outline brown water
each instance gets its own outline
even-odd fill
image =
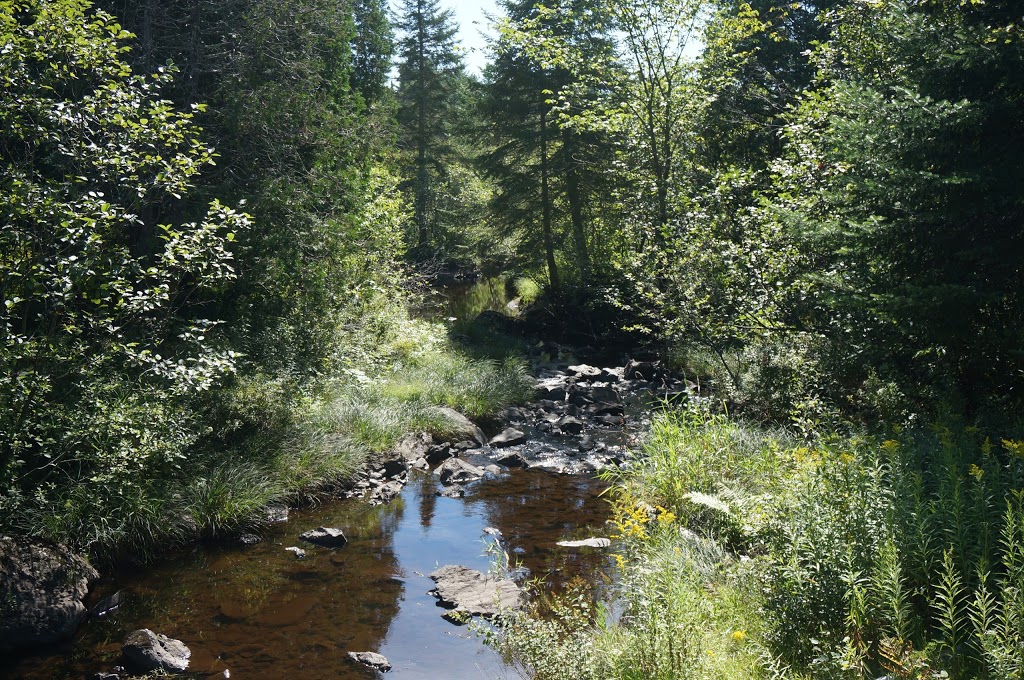
[[[605,535],[606,503],[597,497],[603,486],[592,478],[529,470],[483,480],[469,487],[464,499],[437,497],[434,476],[415,473],[401,497],[388,505],[374,508],[358,501],[340,501],[293,512],[289,521],[264,530],[262,543],[251,546],[198,546],[137,573],[122,573],[100,585],[100,592],[123,590],[127,599],[118,611],[83,624],[73,643],[46,655],[25,658],[1,675],[11,678],[81,678],[113,668],[125,633],[144,626],[186,642],[193,654],[189,672],[197,677],[255,678],[360,679],[379,677],[377,673],[347,661],[347,651],[376,651],[385,655],[395,668],[388,676],[400,679],[501,679],[522,677],[467,629],[444,621],[433,597],[427,594],[433,584],[426,575],[443,564],[463,564],[486,572],[489,566],[485,526],[499,529],[502,548],[521,564],[525,575],[544,577],[557,586],[576,576],[601,584],[609,567],[606,551],[563,549],[554,544],[561,539]],[[343,528],[351,541],[339,550],[300,544],[298,533],[323,525]],[[306,548],[309,557],[299,561],[284,548],[295,544]]]

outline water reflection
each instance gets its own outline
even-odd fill
[[[524,470],[504,479],[487,479],[470,488],[465,499],[436,497],[437,480],[430,474],[415,474],[400,498],[386,506],[372,508],[360,502],[345,501],[293,513],[289,523],[266,529],[261,543],[250,547],[197,547],[140,573],[121,573],[105,590],[124,589],[128,602],[106,618],[85,623],[72,646],[25,659],[1,671],[0,676],[14,678],[82,678],[113,666],[125,633],[144,626],[184,641],[193,652],[190,670],[200,677],[222,676],[225,669],[235,678],[334,678],[350,680],[378,677],[377,672],[354,665],[345,658],[348,651],[377,651],[388,657],[395,670],[387,677],[472,679],[520,677],[466,630],[445,622],[433,597],[427,594],[433,586],[427,575],[440,565],[456,563],[487,571],[484,526],[500,528],[507,548],[517,553],[533,575],[551,575],[557,585],[578,574],[595,581],[606,567],[606,555],[596,552],[573,552],[553,545],[564,536],[601,531],[607,504],[595,499],[601,488],[591,479]],[[305,545],[308,559],[298,560],[283,548],[298,544],[298,533],[322,525],[343,528],[351,541],[337,551]]]
[[[505,278],[485,278],[475,281],[449,283],[436,286],[429,291],[419,311],[419,317],[431,320],[453,318],[460,320],[471,320],[484,311],[496,311],[509,314],[508,304],[510,299]]]

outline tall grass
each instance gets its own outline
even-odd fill
[[[654,425],[637,465],[616,474],[613,498],[623,618],[607,629],[578,621],[591,647],[587,672],[601,678],[731,678],[791,676],[850,678],[1024,678],[1024,442],[995,438],[956,423],[892,431],[883,436],[820,436],[811,443],[695,408],[661,415]],[[504,640],[514,654],[530,625],[520,619],[507,626]],[[526,660],[536,668],[547,668],[551,660],[540,646]],[[550,646],[581,645],[571,630]]]
[[[101,481],[88,478],[72,480],[38,495],[0,498],[3,530],[63,542],[103,563],[123,558],[146,559],[157,549],[199,537],[221,538],[260,526],[266,505],[276,502],[295,502],[315,496],[326,496],[353,476],[372,454],[390,449],[406,433],[422,430],[440,436],[450,434],[455,426],[438,407],[449,406],[475,419],[490,416],[508,404],[522,402],[532,396],[532,385],[522,365],[510,359],[502,363],[467,358],[446,342],[443,328],[420,322],[407,322],[404,332],[393,328],[389,340],[360,368],[350,366],[330,379],[301,383],[287,376],[252,375],[239,378],[193,405],[194,412],[205,413],[206,431],[195,436],[186,454],[161,460],[140,458],[123,474],[110,474]]]

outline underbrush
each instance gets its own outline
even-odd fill
[[[509,619],[494,642],[534,670],[537,678],[570,677],[565,658],[584,670],[571,677],[620,678],[735,678],[778,677],[851,678],[1023,678],[1024,663],[1024,443],[1014,439],[994,439],[973,428],[951,424],[892,431],[883,436],[819,436],[806,441],[693,407],[659,416],[636,466],[616,473],[613,497],[621,618],[608,624],[595,603],[574,607],[572,620],[538,611]],[[535,640],[556,621],[550,643]]]
[[[33,494],[7,493],[0,500],[0,530],[62,542],[102,563],[125,558],[146,559],[162,548],[199,537],[218,538],[257,528],[265,519],[265,507],[276,502],[293,503],[325,496],[351,478],[373,454],[389,449],[406,433],[419,430],[445,436],[455,426],[439,407],[450,407],[472,418],[482,418],[532,397],[532,385],[523,366],[510,359],[502,363],[468,358],[449,345],[440,326],[406,320],[390,331],[372,353],[365,347],[360,356],[373,357],[358,367],[351,364],[331,379],[300,382],[288,376],[251,375],[237,378],[181,410],[181,436],[178,448],[160,456],[123,456],[117,469],[70,469],[65,476],[38,487]]]

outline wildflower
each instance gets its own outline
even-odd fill
[[[626,565],[625,558],[620,554],[612,554],[617,566],[620,570],[624,570]]]
[[[734,641],[740,642],[747,638],[748,636],[746,632],[742,630],[737,630],[732,632],[731,636]]]
[[[1018,457],[1024,457],[1024,440],[1015,441],[1003,438],[1002,443],[1007,452]]]
[[[984,471],[975,464],[971,464],[968,469],[968,473],[977,480],[980,481],[984,473]]]
[[[881,446],[884,451],[888,452],[892,452],[896,451],[899,447],[899,443],[897,440],[889,439],[883,442]]]

